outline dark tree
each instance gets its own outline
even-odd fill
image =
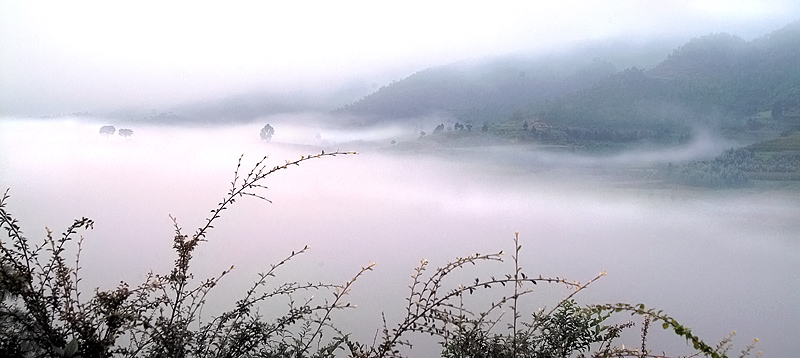
[[[116,129],[114,126],[110,125],[105,125],[107,126],[102,126],[99,131],[99,132],[101,135],[105,135],[107,138],[109,135],[113,135],[116,131]]]
[[[523,124],[523,130],[526,131],[528,130],[529,126],[528,122],[526,120]]]
[[[488,123],[484,123],[484,124],[481,129],[482,132],[487,132],[488,130]]]
[[[270,124],[266,124],[261,130],[260,132],[260,136],[263,140],[270,141],[272,137],[274,134],[274,129]]]

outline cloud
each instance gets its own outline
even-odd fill
[[[358,76],[370,76],[387,71],[401,77],[428,66],[469,58],[560,46],[573,41],[611,37],[696,36],[712,31],[767,31],[790,20],[800,6],[787,1],[760,2],[758,6],[750,2],[669,2],[509,1],[482,3],[405,1],[394,3],[360,1],[234,2],[219,3],[178,1],[121,3],[94,1],[61,2],[47,1],[0,3],[0,40],[5,46],[0,58],[0,113],[26,114],[44,110],[92,110],[130,105],[159,106],[264,88],[296,90],[327,86]]]

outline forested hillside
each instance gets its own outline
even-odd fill
[[[492,122],[520,115],[532,105],[539,105],[559,96],[586,88],[630,65],[653,66],[662,60],[671,47],[671,43],[662,41],[644,45],[635,45],[624,43],[599,43],[585,44],[576,49],[540,56],[512,55],[497,58],[476,60],[430,68],[418,72],[404,79],[385,86],[356,102],[334,111],[339,114],[348,114],[373,118],[377,121],[434,114],[446,114],[454,116],[458,120],[479,123],[486,121]]]
[[[676,49],[660,64],[651,70],[629,69],[602,81],[587,89],[560,98],[536,113],[545,121],[576,125],[616,125],[641,127],[660,126],[689,126],[696,123],[734,125],[760,112],[769,111],[777,119],[796,116],[800,95],[800,21],[764,37],[748,42],[729,34],[715,34],[694,39]]]
[[[503,59],[488,65],[466,66],[456,64],[426,69],[416,73],[401,81],[395,82],[360,100],[337,111],[341,113],[388,118],[414,117],[430,114],[446,113],[461,119],[477,121],[509,116],[529,103],[539,103],[553,96],[584,88],[600,79],[608,77],[618,70],[609,62],[597,59],[586,64],[571,73],[564,73],[566,69],[555,69],[551,73],[550,64],[543,61],[528,63],[521,59]]]
[[[395,82],[360,100],[336,111],[380,120],[445,113],[460,121],[474,124],[506,122],[510,120],[546,123],[550,125],[583,128],[671,129],[680,130],[689,128],[698,123],[727,126],[741,125],[750,117],[767,111],[773,119],[790,120],[800,115],[800,20],[779,30],[749,42],[730,34],[713,34],[693,39],[669,53],[665,51],[663,61],[650,68],[630,67],[621,71],[611,62],[588,51],[581,52],[582,60],[565,54],[536,59],[504,58],[473,65],[457,64],[426,69],[400,81]]]

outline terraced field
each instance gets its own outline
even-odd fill
[[[742,168],[749,179],[758,180],[781,181],[800,181],[800,132],[796,131],[787,135],[754,144],[746,148],[753,151],[755,159],[752,164]]]

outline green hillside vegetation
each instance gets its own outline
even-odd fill
[[[712,128],[729,138],[754,145],[724,152],[715,159],[674,164],[656,170],[658,177],[671,183],[710,188],[746,187],[761,181],[800,181],[800,155],[798,135],[800,128],[800,20],[750,42],[726,33],[708,35],[693,39],[674,50],[651,68],[631,67],[618,72],[612,62],[598,57],[581,62],[575,56],[557,55],[540,59],[506,58],[484,62],[444,66],[425,70],[388,86],[336,112],[359,115],[377,122],[437,113],[446,115],[441,123],[426,129],[414,143],[401,143],[397,149],[428,149],[522,143],[540,144],[552,149],[559,148],[599,153],[656,145],[672,145],[690,142],[696,128]]]
[[[672,42],[661,41],[643,45],[616,42],[583,44],[573,49],[544,55],[510,55],[496,58],[467,61],[423,70],[408,77],[385,86],[356,102],[335,110],[334,113],[354,115],[369,118],[374,122],[435,114],[446,114],[463,123],[469,123],[478,126],[487,121],[493,123],[511,118],[515,113],[519,115],[532,104],[540,104],[566,93],[577,91],[632,65],[653,67],[675,46]]]
[[[611,153],[630,148],[636,144],[645,141],[651,145],[655,139],[670,143],[690,141],[691,136],[669,131],[603,128],[599,129],[583,129],[549,126],[539,123],[518,125],[510,122],[506,122],[476,129],[470,126],[446,127],[441,123],[436,129],[414,141],[401,143],[393,148],[400,150],[436,150],[444,148],[456,148],[534,143],[550,150],[568,150],[594,154]],[[712,160],[697,160],[651,168],[654,172],[653,178],[682,185],[718,189],[747,187],[759,182],[769,181],[800,182],[800,131],[785,131],[778,137],[760,141],[752,145],[727,150]]]
[[[674,51],[660,64],[651,70],[629,69],[602,81],[589,88],[557,99],[539,113],[544,121],[567,124],[622,126],[646,128],[672,126],[685,128],[694,124],[736,126],[763,111],[773,111],[775,120],[798,119],[795,114],[800,104],[800,35],[800,22],[795,22],[767,36],[748,42],[729,34],[716,34],[694,39]]]
[[[551,129],[551,137],[571,137],[573,141],[591,137],[590,141],[637,141],[642,139],[679,140],[698,125],[722,129],[729,132],[758,130],[759,121],[772,120],[786,127],[800,122],[800,20],[774,32],[749,42],[730,34],[714,34],[693,39],[669,53],[665,51],[661,61],[649,67],[629,67],[622,71],[599,50],[537,58],[509,57],[469,65],[456,64],[427,69],[381,88],[376,92],[334,112],[365,117],[375,122],[432,114],[445,114],[457,121],[478,127],[487,122],[496,133],[503,126],[521,126],[524,122]],[[602,130],[616,132],[610,135],[593,135]]]
[[[772,154],[787,153],[800,154],[800,132],[794,132],[790,133],[786,133],[779,137],[754,144],[748,147],[757,152],[768,154],[766,153]]]
[[[568,150],[594,153],[615,152],[641,144],[669,145],[687,142],[693,138],[690,133],[677,131],[672,128],[655,128],[647,129],[637,128],[615,127],[558,126],[533,118],[526,118],[518,112],[513,114],[511,120],[495,123],[484,122],[483,125],[475,126],[458,122],[448,126],[442,123],[425,131],[425,135],[420,137],[413,143],[401,143],[400,148],[434,149],[438,148],[471,147],[489,145],[532,144],[545,145],[549,148],[563,148]]]
[[[516,58],[498,59],[490,64],[455,64],[427,69],[416,73],[401,81],[380,88],[377,92],[334,112],[352,114],[380,119],[417,117],[432,114],[448,114],[465,121],[478,122],[495,119],[499,116],[505,118],[531,102],[541,102],[553,96],[585,87],[616,72],[614,64],[596,59],[568,72],[567,66],[559,65],[555,59],[543,59],[532,62]]]
[[[680,184],[699,187],[720,188],[742,187],[751,185],[755,181],[800,181],[800,132],[793,132],[777,138],[764,141],[745,147],[728,150],[712,160],[706,161],[691,161],[687,163],[676,165],[671,164],[659,171],[659,175],[666,180]]]
[[[753,153],[752,161],[742,164],[741,169],[747,174],[748,178],[755,180],[781,180],[800,181],[800,132],[796,131],[792,133],[785,133],[780,137],[768,140],[751,145],[745,148]]]

